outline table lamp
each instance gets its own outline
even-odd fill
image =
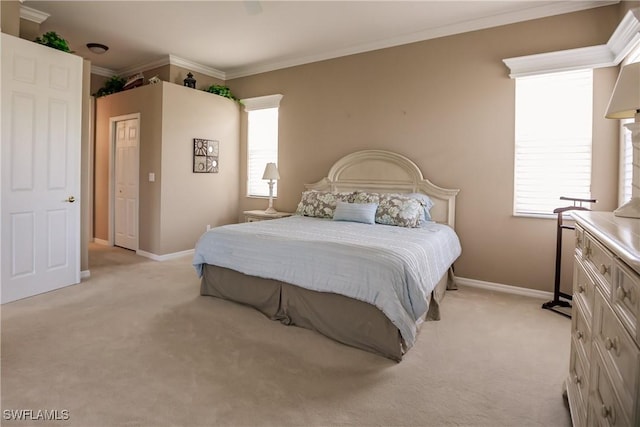
[[[268,214],[274,214],[278,212],[273,208],[273,190],[274,180],[279,180],[280,178],[278,170],[275,163],[270,162],[266,164],[262,179],[265,180],[269,180],[269,203],[268,207],[264,212]]]
[[[640,62],[627,65],[622,68],[619,75],[605,115],[606,118],[615,119],[635,118],[635,122],[624,125],[632,132],[633,156],[632,189],[632,196],[630,200],[614,211],[614,215],[622,217],[636,218],[640,218],[640,159],[638,155],[640,148]]]

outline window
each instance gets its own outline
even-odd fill
[[[262,179],[266,164],[272,162],[277,164],[278,158],[278,109],[282,95],[272,95],[245,99],[241,101],[245,105],[245,110],[248,114],[247,143],[247,197],[269,197],[269,190],[268,181]],[[273,188],[273,196],[277,197],[277,180]]]
[[[516,78],[516,122],[515,151],[514,215],[552,215],[553,209],[563,205],[558,197],[590,198],[591,172],[593,74],[591,69]]]

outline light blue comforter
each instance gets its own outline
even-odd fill
[[[281,219],[228,225],[215,228],[202,235],[196,245],[193,263],[198,275],[202,276],[202,264],[210,264],[231,269],[249,275],[278,280],[316,291],[336,293],[372,304],[379,308],[399,330],[408,348],[412,347],[416,339],[418,320],[428,309],[429,294],[461,252],[460,240],[449,226],[431,223],[421,228],[407,228],[375,224],[374,225],[297,216]]]

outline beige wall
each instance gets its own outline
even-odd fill
[[[110,153],[109,126],[110,118],[129,114],[140,113],[139,225],[139,249],[152,253],[160,249],[160,203],[162,122],[162,85],[147,85],[96,99],[96,120],[94,189],[94,237],[107,241],[109,237],[108,232],[109,208],[109,159]],[[158,179],[152,183],[148,182],[148,172],[157,173]]]
[[[20,37],[20,2],[16,0],[2,0],[0,3],[0,28],[3,33],[12,35],[16,37]]]
[[[206,229],[206,225],[216,226],[236,222],[239,202],[239,105],[235,102],[219,96],[175,84],[165,83],[163,92],[162,153],[161,233],[162,238],[160,254],[172,253],[193,248],[197,240]],[[193,173],[193,138],[219,140],[219,173]]]
[[[96,99],[96,125],[94,234],[97,239],[109,240],[108,232],[109,132],[109,118],[140,112],[139,231],[139,249],[157,255],[161,255],[193,249],[198,237],[206,230],[206,225],[214,226],[234,222],[238,211],[239,139],[239,106],[234,102],[218,96],[166,82],[154,85],[147,85]],[[219,174],[193,174],[193,138],[216,139],[220,141],[221,162]],[[149,182],[148,177],[152,171],[155,175],[155,182]]]
[[[279,196],[274,206],[281,211],[294,211],[304,184],[320,180],[336,160],[352,151],[374,148],[396,151],[414,160],[428,178],[441,187],[460,188],[456,224],[464,252],[456,264],[456,274],[466,278],[550,291],[553,286],[556,229],[554,221],[513,216],[514,96],[515,85],[501,59],[512,57],[606,43],[619,21],[619,5],[447,37],[231,80],[227,83],[240,98],[282,93],[279,123]],[[605,68],[594,73],[594,151],[593,196],[599,200],[598,210],[611,210],[616,207],[617,147],[617,127],[602,117],[617,71]],[[246,172],[246,136],[241,134],[241,195],[246,194],[244,179]],[[241,197],[241,209],[263,208],[264,200]],[[565,272],[571,267],[571,256],[565,256]],[[574,241],[567,235],[567,247]],[[243,130],[247,116],[243,113]]]

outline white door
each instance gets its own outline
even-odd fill
[[[138,171],[139,119],[131,119],[115,122],[115,163],[114,228],[114,244],[118,246],[133,250],[138,250],[138,184],[139,180]]]
[[[2,33],[0,41],[1,57],[2,136],[1,153],[1,263],[1,302],[5,303],[80,282],[80,164],[82,61],[80,57]]]

